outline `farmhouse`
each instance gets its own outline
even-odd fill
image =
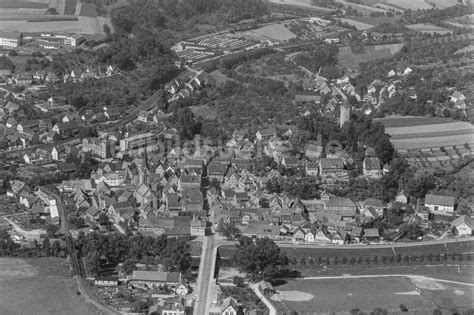
[[[454,207],[455,203],[454,197],[450,196],[435,195],[431,194],[427,194],[425,197],[425,207],[427,207],[432,211],[448,212],[451,213],[454,211]]]
[[[452,222],[452,226],[455,227],[458,236],[469,236],[473,235],[474,224],[474,220],[471,217],[464,215],[458,218]]]

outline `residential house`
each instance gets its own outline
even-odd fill
[[[319,171],[319,163],[315,162],[310,162],[306,164],[305,169],[306,173],[308,176],[312,176],[316,177],[318,175]]]
[[[363,241],[372,242],[376,242],[380,241],[380,239],[379,230],[376,228],[371,228],[367,229],[364,229],[363,237]]]
[[[326,202],[325,201],[325,205],[324,209],[329,212],[332,213],[337,214],[341,216],[343,221],[352,219],[355,217],[357,208],[356,204],[350,199],[348,198],[333,198]]]
[[[222,163],[217,162],[213,160],[213,161],[208,164],[207,169],[207,174],[210,181],[214,180],[215,179],[220,182],[224,182],[224,177],[227,169],[227,165]]]
[[[158,206],[158,202],[156,194],[145,184],[141,184],[134,192],[134,196],[140,208],[144,210],[144,209],[148,208],[153,209],[157,207]]]
[[[318,141],[316,144],[312,143],[310,143],[306,144],[304,153],[306,157],[313,161],[320,159],[323,150],[322,143],[322,139],[321,141],[319,140],[320,136],[319,134],[318,137]]]
[[[425,200],[424,205],[430,209],[430,211],[438,211],[442,212],[453,213],[454,212],[455,200],[453,196],[446,196],[440,195],[428,194],[425,196]]]
[[[135,211],[134,207],[128,202],[120,202],[109,206],[108,211],[108,215],[111,219],[112,221],[117,223],[121,222],[125,222],[132,219],[134,215]]]
[[[383,211],[385,207],[381,200],[373,198],[368,198],[368,199],[364,201],[361,205],[361,214],[365,213],[364,212],[364,211],[368,211],[371,209],[373,209],[379,218],[380,217],[383,215]]]
[[[201,190],[198,188],[184,188],[182,191],[183,210],[188,211],[202,211],[203,209],[203,203],[204,199]]]
[[[464,215],[462,215],[456,219],[452,222],[452,226],[455,227],[457,235],[460,236],[472,236],[473,234],[474,225],[474,221],[471,217]]]
[[[281,162],[284,167],[285,165],[285,168],[294,168],[298,166],[299,164],[299,159],[296,157],[291,156],[289,157],[283,157],[282,162]]]
[[[256,135],[256,139],[263,142],[268,141],[275,136],[276,136],[277,132],[275,128],[274,127],[271,127],[257,131]]]
[[[242,228],[242,235],[253,238],[262,238],[267,237],[273,239],[278,239],[280,236],[280,227],[278,226],[264,224],[258,223],[250,223],[244,228]]]
[[[7,128],[16,129],[16,128],[18,124],[14,117],[9,117],[6,122],[5,124]]]
[[[28,130],[37,131],[39,128],[38,121],[36,120],[27,120],[26,121],[22,121],[16,126],[17,130],[21,135],[24,131]]]
[[[186,188],[200,188],[201,186],[201,176],[199,175],[188,175],[182,174],[179,179],[178,186],[179,190],[182,190]]]
[[[327,158],[321,158],[319,162],[319,172],[320,176],[339,175],[345,174],[346,172],[344,169],[344,164],[342,159],[340,158],[329,159]]]
[[[81,121],[79,120],[74,120],[64,123],[59,123],[54,126],[52,130],[59,134],[60,135],[67,137],[71,137],[79,134],[80,129],[82,129],[83,125]]]
[[[364,175],[369,177],[376,178],[380,178],[382,175],[381,164],[379,159],[375,157],[368,157],[364,159],[363,164],[363,171]]]

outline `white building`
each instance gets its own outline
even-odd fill
[[[474,225],[474,222],[472,218],[465,215],[463,215],[458,218],[452,222],[452,224],[456,229],[458,236],[471,236],[472,234],[473,229]]]
[[[21,45],[21,34],[19,33],[14,33],[0,32],[0,46],[9,47],[17,47]]]
[[[65,46],[69,46],[74,47],[80,44],[84,39],[82,35],[78,34],[75,34],[71,36],[65,38],[64,43]]]
[[[454,207],[455,203],[454,197],[450,196],[435,195],[431,194],[427,194],[425,197],[425,207],[427,207],[432,211],[448,212],[451,213],[454,211]]]

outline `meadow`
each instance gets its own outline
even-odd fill
[[[79,315],[96,314],[96,312],[84,302],[81,296],[77,294],[77,287],[75,279],[69,276],[68,267],[64,259],[42,258],[25,260],[13,258],[0,258],[0,314],[29,314],[48,315],[61,314]]]

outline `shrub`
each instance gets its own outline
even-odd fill
[[[233,279],[233,284],[237,286],[238,287],[244,287],[244,282],[245,282],[244,278],[238,276],[234,276]]]
[[[440,311],[437,307],[434,311],[433,309],[433,315],[442,315],[441,309]]]
[[[400,311],[404,312],[408,312],[408,309],[404,304],[400,304],[399,309],[400,307]]]
[[[301,266],[302,265],[306,265],[306,258],[304,257],[302,257],[300,261]]]

